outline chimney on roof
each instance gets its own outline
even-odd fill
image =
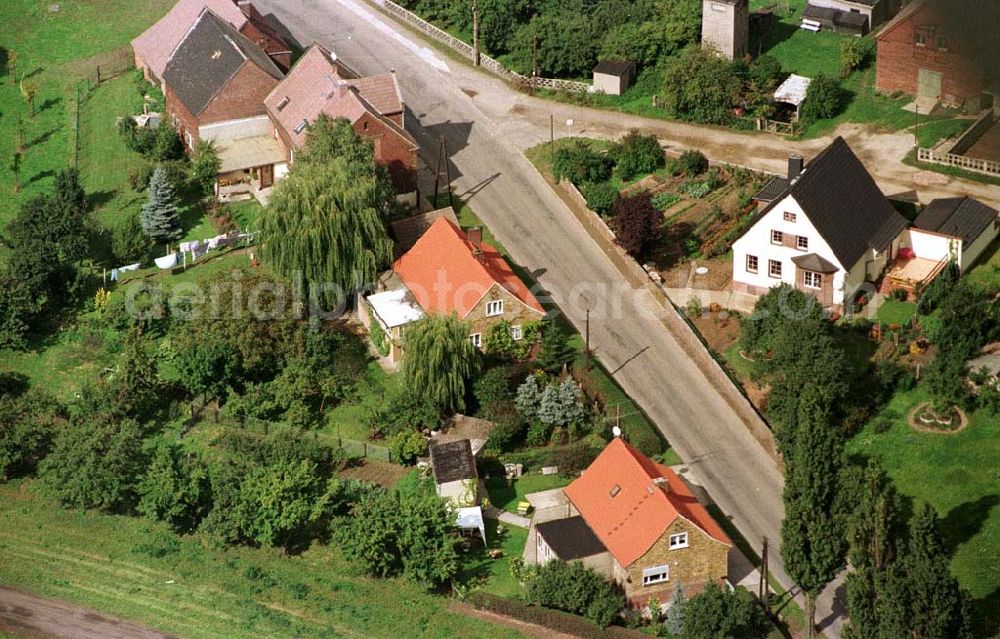
[[[483,256],[482,243],[482,231],[481,227],[472,227],[467,232],[467,238],[473,249],[473,255],[481,261]]]
[[[787,167],[787,179],[790,181],[795,179],[802,173],[804,166],[804,160],[801,155],[789,155]]]

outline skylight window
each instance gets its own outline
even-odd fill
[[[283,110],[289,103],[291,99],[287,96],[285,96],[277,105],[276,107],[279,112]]]
[[[307,122],[304,118],[294,129],[295,134],[299,134],[303,132],[307,125]]]
[[[620,490],[621,490],[620,486],[616,484],[610,489],[609,493],[612,498],[619,494]]]

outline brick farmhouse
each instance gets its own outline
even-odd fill
[[[417,153],[419,145],[404,129],[404,104],[394,72],[361,78],[321,46],[314,44],[299,59],[284,80],[273,89],[264,101],[268,113],[274,123],[277,134],[286,150],[286,160],[293,164],[295,151],[304,144],[309,124],[322,114],[335,118],[342,117],[347,119],[360,137],[373,141],[376,161],[387,167],[397,193],[412,194],[415,205]]]
[[[470,340],[480,348],[492,328],[507,321],[513,340],[522,340],[524,325],[544,319],[545,311],[524,282],[517,276],[497,249],[482,241],[480,228],[470,229],[467,233],[454,223],[453,214],[438,217],[412,247],[394,262],[392,273],[385,278],[380,291],[366,297],[363,305],[365,310],[359,313],[368,326],[377,321],[390,340],[389,360],[399,361],[405,349],[405,326],[429,314],[455,315],[470,325]]]
[[[619,437],[612,440],[589,467],[562,491],[569,502],[564,516],[535,524],[536,547],[531,555],[539,565],[552,560],[579,561],[619,584],[633,608],[644,608],[651,597],[667,602],[679,581],[688,595],[699,593],[709,581],[724,583],[728,575],[728,558],[732,542],[679,476],[670,469],[649,459]]]
[[[883,93],[891,94],[897,91],[954,106],[964,106],[968,112],[976,112],[992,103],[988,80],[974,61],[967,41],[958,34],[950,32],[936,5],[925,0],[913,0],[877,34],[876,88]]]

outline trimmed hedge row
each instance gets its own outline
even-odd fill
[[[612,626],[603,629],[582,617],[559,611],[537,606],[533,606],[480,591],[475,591],[467,598],[474,607],[525,622],[542,626],[552,630],[572,635],[584,639],[648,639],[648,635],[621,627]]]

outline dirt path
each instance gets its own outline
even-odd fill
[[[573,635],[561,633],[545,627],[521,621],[476,608],[469,604],[458,602],[452,602],[449,606],[449,610],[471,617],[479,618],[494,624],[501,625],[516,630],[524,635],[538,639],[578,639]]]
[[[174,639],[171,635],[148,629],[108,615],[53,599],[47,598],[0,586],[0,630],[13,633],[17,636],[34,638],[73,639]]]

